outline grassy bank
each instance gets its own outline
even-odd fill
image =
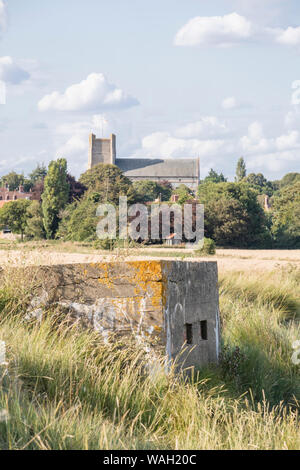
[[[148,375],[148,360],[143,350],[133,343],[120,343],[104,344],[96,335],[77,330],[64,324],[57,325],[50,317],[38,325],[24,321],[24,305],[26,283],[6,283],[0,292],[0,339],[7,344],[7,364],[1,365],[0,402],[0,449],[222,449],[299,449],[300,367],[292,363],[292,342],[300,337],[300,271],[293,268],[271,273],[248,274],[244,273],[226,274],[220,280],[222,326],[224,346],[220,365],[202,370],[192,383],[185,383],[171,373],[167,376],[159,372]]]

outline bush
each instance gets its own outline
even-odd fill
[[[41,205],[38,201],[34,200],[30,204],[27,209],[27,224],[25,230],[26,239],[30,239],[39,240],[45,238],[45,231],[43,223],[43,215]]]
[[[273,223],[272,230],[275,241],[276,247],[292,248],[296,248],[300,247],[300,180],[293,185],[284,186],[274,198],[273,211]]]
[[[205,206],[205,236],[214,240],[218,246],[259,247],[264,247],[270,245],[270,235],[266,216],[257,199],[257,191],[253,190],[248,184],[242,183],[207,183],[199,186],[198,192],[199,202]]]
[[[106,164],[99,163],[81,175],[79,182],[89,190],[89,192],[93,192],[98,194],[98,203],[104,203],[109,202],[117,205],[119,202],[119,196],[123,195],[128,197],[128,201],[131,202],[134,200],[134,192],[132,183],[122,172],[116,165]]]
[[[114,249],[133,248],[139,248],[140,244],[131,239],[123,240],[118,238],[114,239],[107,238],[102,240],[100,239],[96,239],[98,240],[94,241],[93,246],[95,249],[104,250],[108,250],[113,251]]]
[[[97,241],[96,229],[98,220],[96,213],[98,204],[94,199],[92,194],[86,193],[81,199],[70,204],[60,214],[61,220],[56,237],[61,239],[80,242],[85,241]]]
[[[115,245],[115,240],[114,240],[107,238],[105,239],[99,239],[95,241],[93,245],[95,249],[106,250],[112,251],[114,249]]]
[[[199,247],[195,250],[195,254],[215,255],[216,251],[216,248],[214,240],[208,238],[204,238],[204,242],[202,247],[202,242],[199,242]]]

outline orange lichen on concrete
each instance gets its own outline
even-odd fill
[[[109,264],[104,262],[102,263],[96,263],[98,264],[94,266],[96,266],[103,272],[104,276],[98,278],[99,283],[100,283],[108,287],[108,288],[112,288],[114,284],[113,281],[116,277],[116,275],[114,278],[112,277],[110,272],[109,271]]]
[[[124,263],[108,263],[104,262],[93,265],[96,269],[98,282],[102,285],[114,291],[116,296],[112,303],[116,315],[121,322],[122,312],[126,304],[126,316],[134,323],[138,324],[142,322],[144,327],[150,327],[154,320],[157,324],[154,330],[156,334],[162,332],[163,322],[163,300],[166,287],[164,284],[166,280],[162,270],[162,263],[159,261],[132,261]],[[118,296],[118,287],[121,281],[122,288],[124,289],[124,284],[130,286],[132,294],[128,297]]]
[[[128,281],[135,281],[135,289],[134,287],[135,296],[141,299],[147,297],[151,298],[153,307],[157,307],[161,306],[161,299],[163,290],[162,281],[163,276],[162,271],[161,262],[155,261],[140,261],[135,262],[127,262],[126,264],[129,268],[127,274]],[[99,283],[109,288],[115,287],[115,281],[120,278],[118,272],[113,272],[114,263],[104,263],[97,263],[97,266],[101,272],[102,276],[98,278]]]
[[[91,277],[92,283],[95,281],[104,287],[103,294],[103,298],[108,297],[109,301],[106,302],[104,310],[109,322],[113,320],[114,325],[125,329],[129,326],[138,331],[143,330],[145,334],[150,331],[150,336],[157,337],[161,337],[164,324],[164,310],[167,286],[167,278],[164,271],[165,269],[161,261],[146,261],[116,262],[108,262],[94,263],[90,264],[90,269],[83,265],[79,266],[81,274],[84,279]]]
[[[131,262],[127,264],[131,265],[135,269],[136,273],[135,279],[136,283],[135,291],[136,295],[140,295],[149,296],[150,293],[150,298],[153,308],[161,307],[161,301],[163,288],[162,283],[162,270],[161,263],[157,261],[145,261],[141,262]]]
[[[161,332],[162,331],[162,327],[158,326],[159,325],[154,325],[154,330],[158,332]]]

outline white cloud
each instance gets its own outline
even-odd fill
[[[242,151],[248,154],[260,152],[267,152],[271,149],[270,142],[263,136],[263,129],[261,123],[257,122],[254,122],[248,126],[248,135],[241,137],[240,142],[241,147]]]
[[[264,169],[271,172],[279,172],[287,169],[290,162],[297,162],[299,159],[299,153],[300,147],[299,132],[295,130],[290,131],[286,134],[281,135],[277,137],[266,138],[264,134],[262,125],[258,122],[250,123],[248,130],[248,135],[241,137],[239,144],[242,152],[247,159],[247,164],[248,168],[256,172]]]
[[[292,164],[295,169],[299,160],[300,142],[300,132],[295,128],[276,134],[274,132],[269,135],[265,134],[263,124],[258,121],[251,122],[246,133],[239,129],[235,120],[229,120],[225,122],[215,116],[204,116],[196,121],[164,131],[152,132],[128,146],[128,135],[117,132],[118,144],[118,150],[126,142],[127,147],[121,156],[142,158],[191,158],[200,157],[202,175],[206,174],[211,167],[229,174],[234,170],[235,162],[241,154],[245,157],[248,169],[255,172],[267,172],[276,178],[277,174],[285,170],[288,171]],[[81,172],[87,163],[88,153],[88,135],[92,132],[99,136],[103,126],[103,135],[107,136],[112,132],[123,128],[123,124],[114,121],[111,116],[98,114],[89,119],[82,119],[78,121],[63,123],[56,127],[54,137],[55,153],[57,157],[63,156],[67,158],[72,172],[76,174]]]
[[[226,134],[228,131],[227,125],[214,116],[205,116],[198,121],[189,123],[183,126],[176,129],[175,133],[176,137],[184,138],[203,137],[213,137]]]
[[[264,138],[262,124],[258,122],[252,122],[248,127],[248,135],[241,137],[240,142],[243,151],[247,153],[252,153],[266,151],[270,150],[269,142]]]
[[[131,156],[150,158],[189,158],[200,157],[202,174],[206,173],[212,167],[224,171],[234,165],[233,158],[243,155],[246,159],[249,170],[256,172],[267,171],[273,174],[287,170],[292,162],[294,166],[298,160],[300,148],[300,132],[296,130],[290,130],[278,136],[273,134],[269,137],[265,135],[262,123],[257,121],[250,123],[247,134],[243,135],[237,130],[227,124],[223,127],[221,121],[213,117],[204,117],[200,121],[196,121],[167,132],[155,132],[145,136],[142,140],[140,148]],[[220,135],[208,135],[212,128],[220,126]],[[226,138],[221,138],[223,131]]]
[[[238,104],[236,98],[232,96],[233,97],[228,97],[226,98],[222,101],[222,105],[223,109],[233,109],[238,107]]]
[[[9,56],[0,57],[0,80],[1,80],[9,84],[17,85],[29,79],[31,75],[27,71],[22,68]]]
[[[201,17],[196,17],[187,22],[177,33],[175,37],[174,44],[178,46],[214,46],[225,47],[256,40],[261,43],[267,43],[271,42],[285,46],[300,47],[300,26],[294,27],[290,26],[285,29],[268,27],[259,25],[257,21],[253,22],[244,16],[235,12],[223,16]]]
[[[249,39],[254,33],[252,24],[244,17],[236,13],[232,13],[224,16],[202,17],[196,17],[192,19],[179,30],[175,38],[175,45],[182,46],[210,45],[221,46],[228,46]]]
[[[254,142],[258,142],[263,139],[263,128],[261,123],[257,121],[256,121],[252,123],[251,123],[248,128],[248,134],[250,139]]]
[[[6,27],[7,18],[6,15],[6,6],[3,0],[0,0],[0,31],[3,31]]]
[[[141,141],[139,148],[132,152],[131,156],[138,158],[174,158],[195,158],[200,157],[201,161],[201,171],[203,175],[207,173],[210,168],[222,169],[231,163],[231,158],[234,157],[236,149],[236,141],[228,137],[226,127],[226,140],[219,137],[211,137],[207,134],[202,136],[194,134],[194,130],[198,130],[199,125],[199,121],[165,132],[155,132],[145,136]],[[178,138],[180,131],[187,137]],[[200,125],[200,130],[202,133],[202,128]]]
[[[288,27],[287,29],[283,30],[273,30],[275,37],[275,41],[280,44],[290,46],[299,46],[300,44],[300,27]]]
[[[0,164],[0,170],[3,175],[3,173],[7,173],[10,171],[23,172],[24,170],[24,165],[32,164],[33,165],[40,160],[36,157],[38,156],[32,156],[34,155],[28,153],[27,155],[22,155],[17,157],[13,159],[10,158],[6,159],[2,159],[1,157]]]
[[[57,157],[62,156],[68,158],[76,156],[87,155],[88,146],[87,141],[87,137],[86,140],[83,136],[79,135],[75,135],[71,137],[70,137],[66,142],[57,149],[56,155]]]
[[[111,119],[107,120],[105,115],[101,114],[93,115],[92,119],[65,123],[58,125],[55,130],[56,135],[68,136],[81,135],[85,135],[87,133],[95,132],[98,136],[101,127],[103,131],[103,134],[107,135],[111,130]]]
[[[64,111],[81,111],[103,109],[128,108],[138,104],[138,101],[113,84],[109,83],[104,74],[100,73],[91,73],[86,79],[79,83],[70,86],[62,93],[56,91],[43,97],[38,104],[39,111],[55,110]]]
[[[107,135],[112,132],[112,125],[111,118],[108,122],[104,115],[94,115],[91,120],[78,121],[69,123],[63,123],[56,127],[55,132],[55,136],[57,143],[56,157],[63,156],[71,160],[78,157],[83,162],[87,162],[88,150],[88,135],[93,132],[99,135],[100,129],[102,129],[103,135]]]
[[[262,124],[258,122],[254,122],[248,126],[248,135],[241,138],[241,142],[244,150],[250,153],[254,153],[263,151],[267,152],[272,151],[287,151],[287,150],[300,148],[299,132],[296,130],[290,130],[287,134],[283,134],[277,137],[267,138],[264,135]]]
[[[295,130],[288,132],[288,134],[285,134],[280,136],[275,140],[276,148],[279,150],[286,150],[295,148],[299,148],[300,144],[299,137],[299,132]]]
[[[293,92],[292,93],[291,100],[292,110],[288,111],[284,118],[284,124],[287,129],[291,129],[292,130],[297,128],[298,129],[299,128],[300,120],[300,106],[299,108],[300,102],[300,80],[295,80],[292,84],[292,88]]]
[[[295,165],[299,159],[299,151],[284,151],[280,152],[273,152],[260,154],[252,156],[247,159],[247,168],[254,172],[263,171],[267,171],[273,173],[283,173],[288,171],[291,167],[291,162],[296,171]]]
[[[207,157],[215,155],[219,152],[224,145],[224,141],[221,139],[210,139],[206,140],[177,138],[171,132],[156,132],[147,136],[142,139],[142,147],[135,152],[135,156],[143,157],[162,158],[176,158]]]

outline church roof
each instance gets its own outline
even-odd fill
[[[115,164],[129,177],[144,177],[171,178],[187,178],[198,177],[198,168],[199,166],[198,159],[169,159],[127,158],[117,158]]]

